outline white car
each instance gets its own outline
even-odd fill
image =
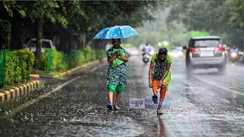
[[[41,52],[42,52],[46,51],[44,50],[48,48],[55,49],[56,49],[55,45],[53,44],[52,40],[48,39],[41,39],[42,45]],[[25,46],[26,49],[30,51],[35,52],[36,50],[36,45],[37,41],[36,38],[31,38],[33,39],[29,40]]]
[[[188,70],[196,68],[210,68],[214,67],[220,69],[218,70],[223,71],[225,68],[227,59],[225,46],[221,43],[221,38],[217,36],[208,36],[204,37],[195,37],[190,39],[188,47],[184,47],[185,50],[186,48],[186,65],[188,69]]]

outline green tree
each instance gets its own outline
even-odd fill
[[[42,45],[41,40],[43,36],[43,26],[45,22],[45,21],[49,21],[53,23],[58,23],[64,26],[65,27],[67,27],[68,22],[64,16],[62,15],[63,11],[62,7],[64,3],[63,1],[56,1],[58,0],[50,1],[43,1],[35,0],[37,1],[32,1],[28,3],[33,5],[32,6],[31,8],[27,7],[29,6],[23,5],[26,10],[27,15],[31,18],[34,23],[36,23],[37,27],[37,36],[36,34],[37,40],[37,46],[35,56],[36,54],[36,64],[38,64],[40,63],[41,55],[41,49]]]
[[[3,14],[9,18],[6,18],[1,16],[0,20],[5,20],[11,23],[15,22],[20,22],[16,15],[21,15],[26,22],[31,21],[31,25],[35,25],[36,31],[36,36],[38,40],[36,56],[39,61],[41,45],[40,40],[42,36],[45,32],[45,28],[52,30],[52,28],[44,27],[45,26],[52,26],[49,24],[54,24],[61,27],[55,27],[70,33],[67,35],[77,35],[83,45],[87,45],[92,39],[95,33],[99,30],[104,27],[115,25],[122,25],[126,24],[130,25],[135,26],[141,25],[143,20],[151,20],[153,19],[151,10],[159,4],[161,4],[157,1],[152,1],[148,0],[144,1],[119,1],[115,0],[111,1],[87,1],[73,0],[69,1],[61,0],[48,1],[46,0],[22,1],[10,0],[12,1],[1,2],[0,6],[4,8],[0,9],[1,13],[6,12]],[[22,26],[27,28],[30,26]],[[10,21],[12,17],[14,20]]]
[[[0,11],[2,15],[2,17],[0,19],[0,26],[3,31],[3,34],[2,32],[1,36],[4,42],[3,43],[3,48],[10,48],[11,43],[12,27],[12,22],[14,15],[14,11],[16,11],[21,14],[23,14],[23,12],[17,5],[16,7],[16,2],[17,1],[13,0],[5,1],[5,0],[0,3],[0,9],[1,9]]]
[[[243,14],[244,8],[244,1],[240,0],[225,0],[221,1],[217,0],[205,1],[198,0],[192,1],[194,0],[190,0],[186,1],[175,1],[175,5],[172,4],[171,16],[169,16],[168,21],[179,20],[185,24],[189,30],[194,30],[207,31],[214,35],[220,35],[224,37],[225,42],[231,45],[238,45],[242,48],[244,40],[241,36],[244,35],[244,12]]]

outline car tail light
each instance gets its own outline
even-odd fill
[[[223,47],[224,46],[220,44],[216,49],[215,47],[215,52],[225,52],[225,48]]]
[[[195,48],[190,48],[190,52],[193,54],[195,54],[199,52],[199,49]]]

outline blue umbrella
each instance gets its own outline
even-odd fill
[[[130,26],[126,25],[122,26],[112,26],[114,27],[105,28],[100,31],[95,35],[94,39],[124,39],[132,37],[138,35],[137,31]]]
[[[105,27],[107,28],[104,28],[98,32],[94,38],[95,39],[101,39],[105,37],[106,33],[109,29],[109,27]]]

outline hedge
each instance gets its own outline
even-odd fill
[[[13,51],[7,50],[1,50],[0,53],[0,87],[3,87],[7,85],[11,85],[17,83],[24,82],[30,79],[30,74],[31,74],[34,61],[34,56],[32,52],[22,49],[20,50]]]
[[[42,56],[41,66],[40,69],[48,73],[58,71],[64,71],[68,69],[73,68],[77,66],[81,65],[90,61],[92,61],[98,59],[103,59],[101,58],[105,57],[105,51],[103,50],[94,50],[90,48],[84,48],[86,49],[78,50],[72,50],[69,54],[65,54],[54,49],[49,49],[44,52]]]
[[[12,84],[24,82],[30,79],[30,74],[31,74],[34,62],[34,54],[31,52],[27,50],[23,49],[14,51],[6,50],[1,50],[0,53],[0,88],[9,85],[14,85]],[[90,48],[84,48],[86,49],[78,50],[74,50],[70,53],[69,54],[65,54],[54,49],[47,49],[42,55],[41,59],[41,63],[38,65],[40,69],[44,71],[49,73],[50,72],[64,71],[71,68],[81,65],[90,61],[96,60],[98,59],[100,60],[105,57],[105,51],[103,50],[94,50]]]

